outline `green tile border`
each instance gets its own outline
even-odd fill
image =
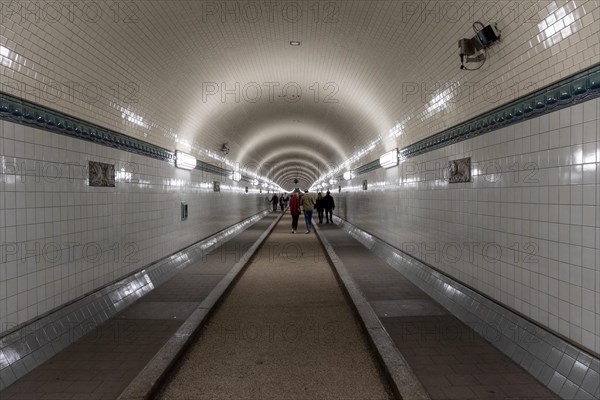
[[[540,89],[531,94],[489,111],[460,124],[440,132],[399,150],[399,158],[409,158],[452,144],[528,119],[532,118],[600,96],[600,64]],[[0,92],[0,119],[22,124],[81,139],[141,155],[173,163],[175,155],[173,151],[148,143],[52,109],[5,93]],[[232,171],[198,160],[197,169],[225,176],[231,175]],[[373,161],[353,170],[356,176],[377,168]]]
[[[531,94],[518,99],[489,111],[460,124],[440,132],[399,150],[399,158],[409,158],[452,144],[478,136],[500,128],[580,103],[596,97],[600,96],[600,65],[596,65],[581,72],[538,90]]]
[[[173,162],[175,158],[175,153],[168,150],[97,125],[85,121],[20,98],[0,92],[0,119],[9,121],[81,139],[156,159]]]
[[[497,129],[564,108],[572,106],[600,96],[600,65],[596,65],[577,74],[540,89],[531,94],[496,108],[443,131],[398,150],[399,159],[406,159],[493,131]],[[381,168],[377,159],[352,169],[352,173],[356,176]],[[342,175],[338,175],[336,179],[342,179]]]
[[[175,164],[175,152],[106,128],[49,108],[14,96],[0,91],[0,120],[4,120],[80,139],[106,146]],[[196,169],[223,176],[229,176],[234,172],[197,159]]]

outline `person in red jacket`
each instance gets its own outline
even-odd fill
[[[296,233],[296,232],[298,225],[298,221],[300,213],[300,201],[298,192],[294,192],[291,198],[289,203],[290,211],[292,218],[292,233]]]

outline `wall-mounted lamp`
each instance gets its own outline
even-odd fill
[[[232,174],[232,180],[237,182],[241,180],[241,173],[238,171],[234,171]]]
[[[461,63],[460,69],[472,71],[481,68],[487,59],[487,48],[500,38],[500,34],[498,30],[490,25],[484,26],[481,22],[477,21],[472,25],[476,35],[469,39],[467,38],[460,39],[458,42],[459,52]],[[482,62],[477,68],[467,68],[464,64],[470,62]]]
[[[330,179],[329,182],[330,185],[334,185],[338,182],[334,179]]]
[[[253,179],[252,184],[255,186],[259,184],[259,183],[258,179]]]
[[[345,171],[347,172],[344,172],[343,176],[344,180],[350,180],[354,178],[354,174],[350,171]]]
[[[484,54],[479,52],[484,49],[481,43],[476,36],[468,40],[464,38],[458,41],[459,54],[461,61],[461,69],[465,69],[464,62],[478,62],[486,60]],[[477,57],[467,57],[475,55]]]
[[[191,170],[196,168],[197,160],[192,156],[186,153],[185,153],[178,150],[175,153],[175,166],[182,169]]]
[[[390,168],[398,165],[398,149],[394,149],[382,155],[379,160],[380,164],[383,168]]]

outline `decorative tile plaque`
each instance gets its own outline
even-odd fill
[[[454,183],[471,182],[471,157],[466,158],[450,161],[448,167],[448,175],[449,183]]]
[[[115,171],[114,164],[107,164],[99,162],[89,161],[88,168],[89,186],[102,187],[115,187]]]

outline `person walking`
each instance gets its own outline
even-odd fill
[[[286,194],[284,200],[284,209],[287,208],[290,198],[288,194]]]
[[[307,229],[306,234],[310,233],[312,229],[312,215],[314,208],[315,203],[313,197],[309,195],[308,190],[305,190],[305,194],[302,198],[301,204],[304,211],[305,222]]]
[[[280,210],[282,213],[284,210],[284,195],[283,192],[279,198],[279,202]]]
[[[323,206],[325,210],[326,223],[333,223],[332,218],[332,213],[335,208],[335,205],[333,197],[331,195],[329,189],[326,193],[325,197],[323,199]]]
[[[292,233],[296,233],[300,212],[300,201],[299,197],[298,192],[294,192],[289,202],[290,209],[290,213],[292,217]]]
[[[275,212],[277,211],[278,201],[279,200],[277,195],[275,193],[271,199],[271,202],[273,206],[273,212]]]
[[[323,197],[321,192],[318,192],[315,204],[315,207],[317,211],[319,224],[321,224],[323,220],[324,207],[323,204]]]

